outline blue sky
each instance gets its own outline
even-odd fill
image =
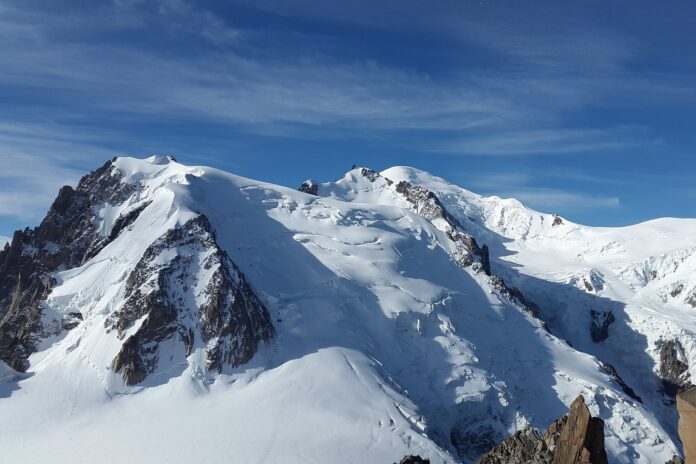
[[[694,217],[696,149],[696,6],[693,2],[617,1],[474,1],[356,0],[350,1],[248,0],[193,2],[183,0],[43,1],[0,1],[0,236],[40,221],[60,185],[70,183],[115,155],[174,154],[182,163],[214,166],[253,178],[296,187],[304,179],[330,180],[339,177],[355,163],[381,169],[394,165],[413,165],[480,193],[516,197],[533,207],[591,225],[623,225],[662,216]]]

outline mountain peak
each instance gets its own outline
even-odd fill
[[[324,463],[339,449],[372,462],[394,462],[406,455],[420,455],[434,462],[473,462],[518,427],[545,428],[582,394],[588,410],[605,420],[607,452],[612,462],[664,462],[674,454],[675,425],[660,372],[675,372],[684,385],[693,378],[695,329],[689,303],[696,294],[696,245],[688,225],[648,224],[627,230],[586,228],[497,199],[478,196],[418,169],[395,166],[380,173],[360,166],[334,182],[305,182],[300,191],[159,158],[141,160],[121,156],[84,177],[76,188],[62,188],[40,227],[16,232],[11,245],[0,251],[0,359],[0,404],[3,424],[31,437],[31,450],[0,437],[0,446],[11,461],[63,453],[63,437],[76,433],[96,445],[85,451],[88,460],[109,459],[94,451],[111,446],[114,435],[128,443],[148,436],[163,446],[129,447],[115,458],[144,462],[180,459],[181,448],[163,445],[176,440],[190,445],[190,459],[224,461],[233,456],[248,462],[281,461],[293,455]],[[660,347],[678,349],[661,371]]]

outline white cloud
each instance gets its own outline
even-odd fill
[[[12,240],[8,237],[2,236],[0,236],[0,250],[5,247],[5,244],[10,242]]]

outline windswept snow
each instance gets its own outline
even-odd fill
[[[593,414],[606,420],[607,450],[613,462],[664,462],[675,454],[671,417],[651,401],[644,405],[627,396],[594,356],[611,362],[644,399],[655,385],[640,380],[641,371],[652,371],[656,338],[679,331],[687,342],[694,329],[682,297],[670,295],[681,282],[685,293],[694,287],[689,237],[696,237],[696,221],[663,220],[626,229],[592,229],[529,210],[516,201],[482,197],[415,169],[399,167],[366,177],[358,168],[334,183],[319,184],[317,196],[228,174],[211,168],[184,166],[169,158],[155,157],[144,160],[119,158],[115,165],[139,188],[126,209],[150,202],[132,225],[83,266],[55,274],[57,283],[46,303],[46,315],[81,311],[85,321],[32,356],[30,371],[22,377],[0,370],[0,447],[7,462],[289,462],[395,462],[408,453],[427,456],[435,463],[469,461],[521,426],[547,427],[582,392]],[[204,369],[202,349],[194,350],[184,363],[166,363],[141,385],[129,388],[109,366],[119,345],[115,333],[105,333],[104,321],[122,306],[126,277],[149,245],[168,230],[202,212],[217,231],[218,241],[270,310],[278,336],[247,365],[215,374]],[[551,331],[504,296],[485,273],[456,265],[451,241],[441,226],[422,217],[394,189],[401,179],[429,189],[477,240],[490,246],[495,272],[526,289],[543,310]],[[608,341],[596,345],[589,338],[589,310],[598,298],[618,313]],[[633,362],[621,363],[636,336],[648,337]],[[122,211],[98,211],[106,235]],[[669,295],[654,302],[655,292],[643,293],[653,284]],[[562,302],[579,294],[584,308]],[[161,358],[176,347],[160,346]],[[686,342],[687,357],[696,350]]]

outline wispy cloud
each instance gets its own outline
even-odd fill
[[[556,147],[565,144],[575,151],[616,147],[612,134],[580,129],[555,129],[561,113],[592,103],[610,93],[616,98],[633,85],[639,90],[673,88],[655,76],[638,81],[624,63],[632,56],[630,44],[615,35],[592,35],[584,31],[561,31],[552,36],[528,36],[485,18],[481,21],[449,20],[444,23],[462,42],[499,56],[494,67],[457,70],[445,78],[407,67],[386,66],[370,59],[336,59],[331,52],[310,46],[311,36],[296,53],[281,53],[247,38],[266,31],[249,31],[231,26],[214,13],[182,0],[169,0],[156,3],[120,0],[110,7],[72,11],[70,15],[48,11],[42,14],[4,5],[1,23],[0,84],[50,92],[50,99],[62,103],[68,101],[83,111],[149,117],[160,115],[170,118],[199,119],[232,124],[247,131],[302,136],[308,131],[316,138],[315,127],[327,128],[327,132],[363,130],[363,135],[386,130],[446,131],[448,137],[490,129],[508,131],[508,137],[495,145],[484,139],[465,143],[464,148],[483,145],[493,152],[508,152],[502,145],[508,142],[529,154],[545,139],[556,138]],[[94,35],[141,33],[148,28],[163,36],[181,40],[184,52],[169,52],[155,46],[129,46],[127,40],[83,40]],[[186,53],[186,40],[208,40],[208,47]],[[351,8],[333,4],[324,14]],[[65,31],[80,31],[84,38]],[[528,129],[531,124],[548,128]],[[267,7],[280,8],[272,1]]]
[[[113,156],[113,152],[98,146],[94,139],[79,130],[41,124],[0,123],[0,216],[11,216],[26,221],[35,221],[41,217],[61,186],[67,184],[75,184],[88,168],[94,167]]]
[[[427,8],[415,1],[300,2],[235,0],[229,5],[234,14],[223,14],[225,7],[212,3],[207,7],[185,0],[114,0],[77,5],[38,0],[29,4],[0,0],[0,163],[0,215],[39,218],[60,184],[75,182],[81,173],[115,154],[124,144],[116,140],[136,137],[158,125],[214,125],[231,137],[250,134],[307,140],[360,138],[430,154],[504,156],[613,154],[635,147],[659,146],[664,140],[650,129],[617,121],[610,126],[581,124],[573,116],[589,107],[656,105],[692,105],[696,99],[692,76],[676,73],[655,73],[634,66],[644,45],[627,34],[583,25],[581,10],[563,16],[570,21],[536,20],[536,9],[511,5],[504,22],[497,9],[475,2],[451,2],[440,8]],[[386,59],[359,44],[363,40],[331,33],[337,23],[358,25],[383,34],[414,32],[425,40],[407,45],[449,64],[439,71],[440,61],[422,66],[414,62]],[[599,208],[617,207],[614,197],[580,198],[577,192],[538,190],[531,183],[517,182],[518,188],[508,190],[538,205],[594,205]],[[243,27],[233,19],[240,4],[249,10],[270,12],[268,23],[251,21]],[[288,17],[297,19],[305,25],[328,21],[323,27],[291,28]]]
[[[661,140],[650,135],[646,128],[632,127],[617,127],[606,129],[557,129],[514,131],[502,131],[498,133],[473,136],[444,142],[432,150],[436,151],[466,155],[542,155],[598,152],[607,153],[632,147],[661,144]]]

